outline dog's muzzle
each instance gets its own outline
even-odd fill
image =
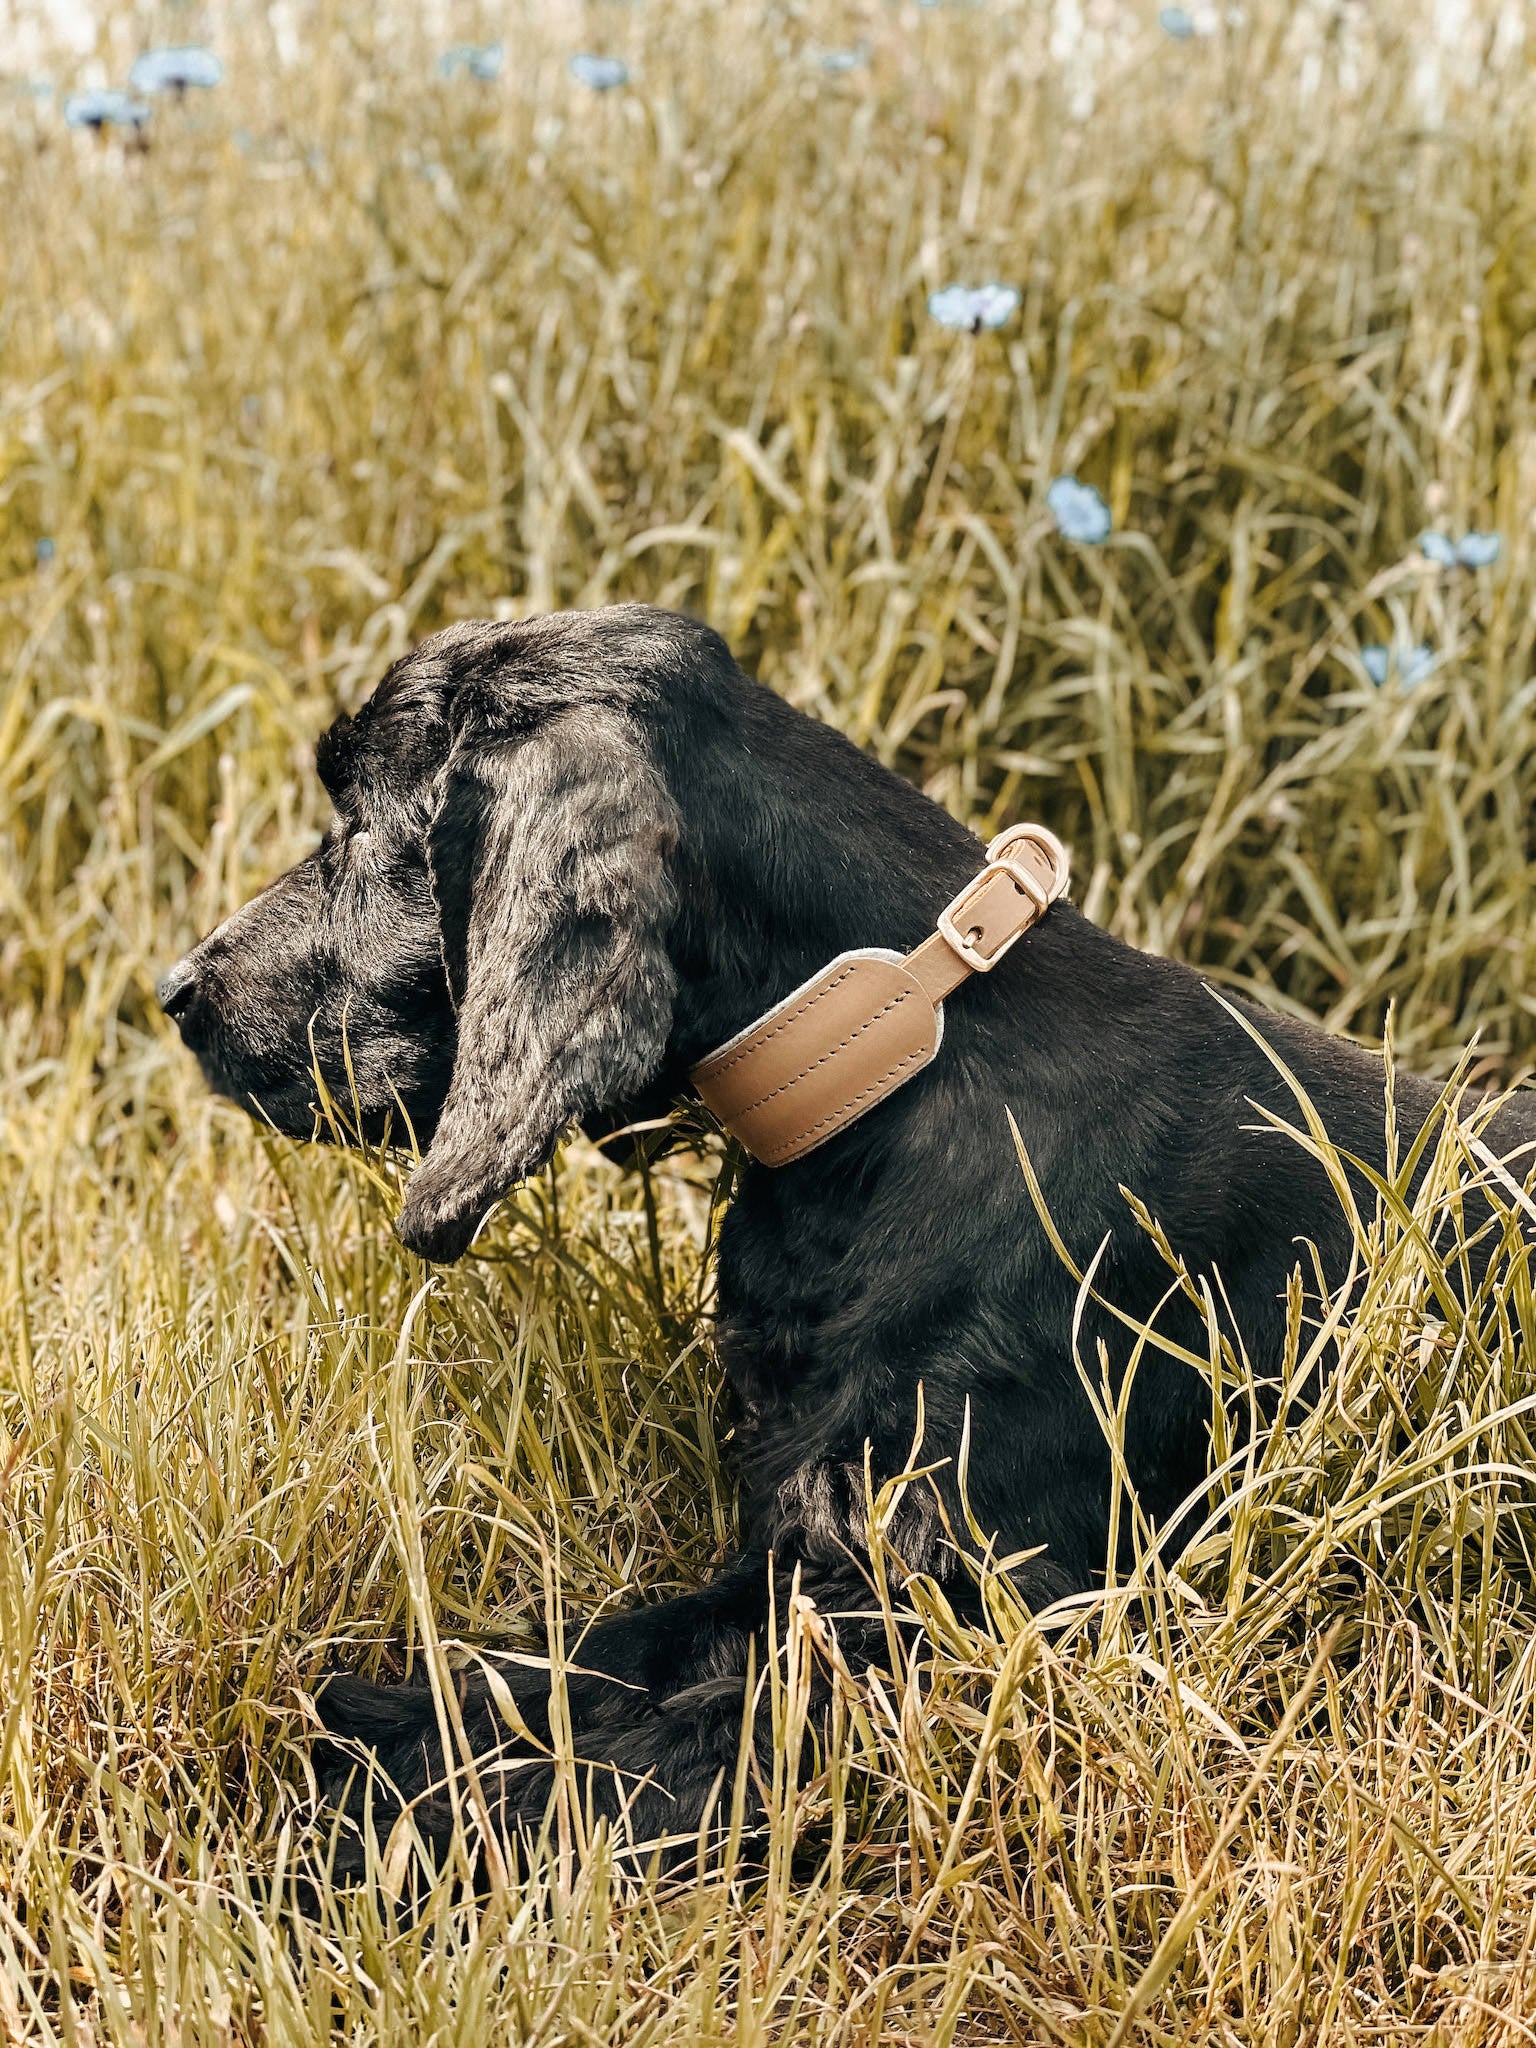
[[[778,1167],[804,1156],[848,1126],[933,1061],[943,1038],[943,1000],[973,973],[987,973],[1067,890],[1070,868],[1067,850],[1045,827],[1029,823],[1009,828],[989,844],[987,865],[939,914],[935,932],[907,956],[884,949],[860,949],[843,954],[692,1069],[690,1082],[717,1119],[762,1163]]]

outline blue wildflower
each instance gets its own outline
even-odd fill
[[[214,53],[198,44],[159,48],[141,54],[130,69],[129,84],[135,91],[146,93],[173,91],[180,94],[191,88],[208,89],[220,83],[224,75],[222,63]]]
[[[1492,566],[1499,558],[1502,546],[1501,536],[1497,532],[1473,530],[1467,533],[1456,547],[1457,560],[1465,567],[1476,569]]]
[[[1361,661],[1371,681],[1379,687],[1384,687],[1394,669],[1403,689],[1412,689],[1429,676],[1438,665],[1437,657],[1429,645],[1422,642],[1412,646],[1398,646],[1391,648],[1379,644],[1367,645],[1361,649]]]
[[[465,44],[452,47],[440,56],[438,62],[439,73],[446,78],[454,76],[461,69],[481,82],[493,82],[500,76],[504,55],[503,45],[500,41],[484,45]]]
[[[1490,567],[1499,559],[1502,549],[1502,538],[1497,532],[1471,530],[1456,542],[1442,532],[1432,529],[1420,534],[1418,543],[1421,554],[1441,568],[1463,567],[1474,569]]]
[[[818,59],[820,70],[830,75],[845,75],[863,67],[869,62],[869,47],[865,42],[854,47],[828,50],[821,53]]]
[[[68,96],[63,103],[63,117],[67,125],[79,128],[88,128],[98,133],[108,126],[126,126],[137,129],[150,119],[151,110],[147,104],[118,89],[98,89]]]
[[[1201,4],[1189,8],[1179,5],[1171,5],[1161,9],[1158,16],[1159,26],[1172,39],[1182,41],[1197,37],[1208,37],[1216,34],[1220,21],[1216,8],[1207,0],[1201,0]],[[1241,19],[1241,10],[1231,9],[1227,19],[1236,26]]]
[[[55,542],[51,536],[44,535],[37,538],[35,545],[35,559],[42,566],[54,560],[56,551]]]
[[[493,82],[500,76],[504,55],[503,46],[499,41],[471,51],[467,61],[467,67],[472,76],[483,82]]]
[[[1083,484],[1073,474],[1055,478],[1046,492],[1046,503],[1054,518],[1058,530],[1064,538],[1085,545],[1100,545],[1112,531],[1113,522],[1107,503],[1093,486]]]
[[[1020,294],[1014,287],[993,283],[978,287],[952,285],[930,295],[927,303],[929,315],[941,326],[974,333],[1003,326],[1019,306]]]
[[[629,80],[628,65],[622,59],[583,52],[571,56],[568,65],[569,74],[579,83],[599,92],[605,92],[624,86]]]

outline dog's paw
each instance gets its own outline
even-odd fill
[[[324,1732],[315,1750],[316,1776],[323,1809],[318,1832],[327,1840],[326,1858],[335,1882],[361,1881],[367,1870],[366,1839],[370,1831],[381,1854],[401,1814],[409,1810],[417,1831],[426,1844],[440,1847],[452,1833],[453,1816],[434,1701],[423,1670],[414,1682],[398,1685],[377,1684],[348,1673],[331,1674],[316,1687],[315,1704]]]
[[[435,1711],[430,1689],[422,1684],[380,1685],[348,1673],[335,1673],[322,1680],[315,1693],[316,1708],[327,1734],[339,1740],[363,1743],[374,1749],[435,1730]]]
[[[401,1815],[407,1814],[431,1859],[446,1847],[459,1824],[472,1836],[489,1821],[505,1852],[517,1855],[519,1843],[537,1832],[554,1782],[544,1745],[509,1727],[482,1676],[461,1678],[455,1717],[469,1748],[468,1766],[454,1738],[447,1763],[434,1697],[422,1666],[414,1681],[401,1685],[380,1685],[344,1672],[330,1675],[316,1688],[315,1703],[324,1731],[316,1755],[318,1785],[324,1808],[319,1824],[333,1881],[349,1884],[364,1879],[368,1868],[367,1836],[371,1832],[381,1855]]]

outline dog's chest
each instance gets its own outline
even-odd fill
[[[738,1413],[738,1432],[745,1445],[773,1418],[775,1424],[818,1374],[826,1351],[827,1333],[855,1309],[864,1283],[857,1255],[855,1217],[830,1215],[824,1205],[784,1200],[777,1186],[761,1192],[748,1186],[725,1221],[721,1234],[716,1345]]]

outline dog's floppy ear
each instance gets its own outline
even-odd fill
[[[638,729],[622,712],[598,705],[563,708],[524,735],[497,733],[471,713],[450,753],[428,842],[450,990],[458,1013],[457,1053],[449,1089],[430,1148],[410,1181],[396,1231],[406,1247],[432,1260],[453,1261],[467,1248],[483,1218],[508,1189],[545,1161],[571,1120],[635,1094],[656,1077],[670,1027],[676,979],[665,942],[676,899],[666,860],[678,841],[679,813]]]

